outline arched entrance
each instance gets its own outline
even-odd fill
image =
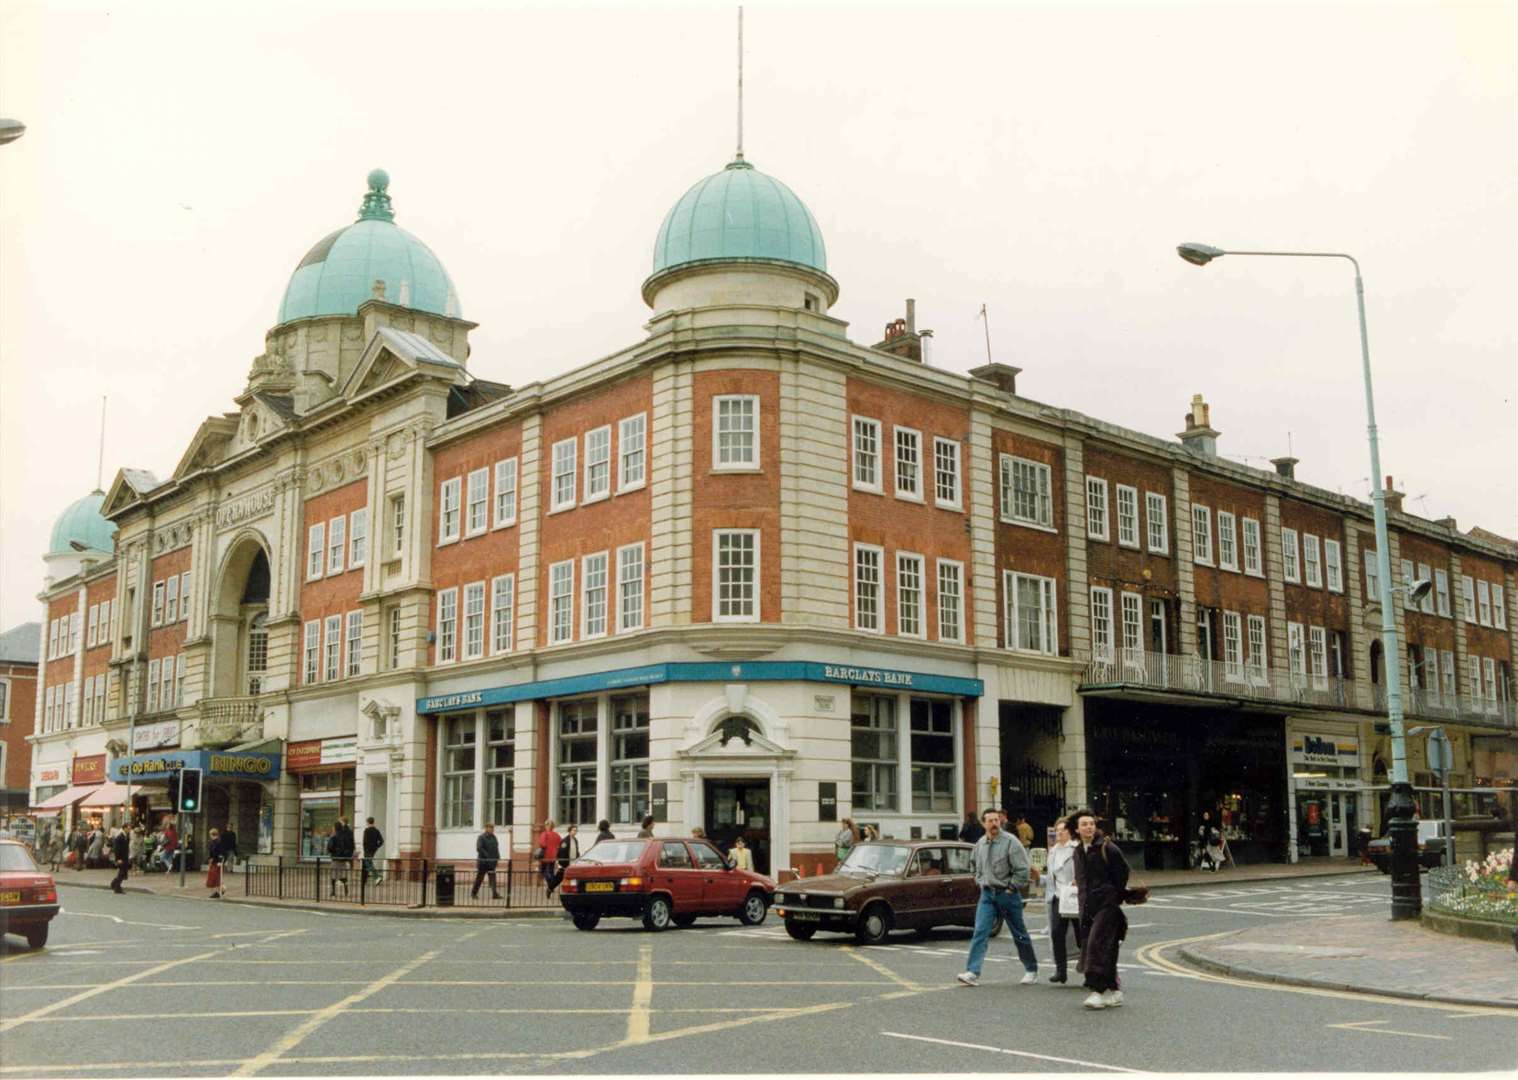
[[[254,696],[265,691],[268,668],[268,636],[267,623],[270,593],[270,565],[265,547],[255,534],[247,534],[235,541],[226,558],[212,599],[210,618],[213,641],[213,659],[208,696],[218,698]]]

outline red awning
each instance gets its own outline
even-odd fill
[[[81,803],[81,808],[112,808],[125,803],[128,797],[128,788],[124,785],[108,781],[103,784],[91,787],[89,796]]]
[[[76,785],[50,797],[38,805],[35,809],[42,810],[59,810],[70,806],[99,789],[100,785]]]

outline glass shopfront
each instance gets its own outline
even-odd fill
[[[301,774],[300,815],[300,859],[312,859],[327,856],[327,844],[332,828],[339,816],[346,817],[351,827],[355,793],[355,773],[350,769]]]
[[[1198,833],[1209,826],[1220,830],[1236,863],[1284,861],[1287,854],[1282,721],[1276,719],[1198,709],[1142,705],[1123,701],[1088,699],[1085,706],[1091,801],[1105,828],[1134,858],[1136,864],[1149,869],[1177,869],[1196,865]]]
[[[1346,857],[1357,853],[1359,846],[1360,743],[1357,737],[1314,731],[1295,731],[1290,734],[1289,751],[1295,795],[1296,852],[1298,857]]]

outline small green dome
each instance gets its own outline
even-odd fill
[[[657,237],[653,259],[653,274],[683,265],[712,260],[753,259],[786,262],[826,273],[826,253],[818,224],[801,200],[783,183],[753,168],[739,157],[721,172],[703,179],[686,192],[666,216]]]
[[[71,504],[57,520],[52,530],[48,554],[75,554],[71,541],[75,541],[90,550],[114,554],[114,540],[115,526],[101,515],[100,511],[105,501],[105,493],[96,490]]]
[[[327,236],[310,249],[290,279],[279,310],[278,324],[312,316],[353,314],[361,304],[372,298],[374,281],[383,280],[386,300],[408,308],[461,318],[457,293],[445,268],[431,250],[416,237],[395,225],[388,189],[389,175],[382,169],[374,169],[367,177],[369,189],[356,222]]]

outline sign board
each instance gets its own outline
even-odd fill
[[[37,782],[40,784],[53,784],[62,782],[62,775],[63,771],[61,767],[56,766],[39,769]]]
[[[171,750],[158,753],[150,753],[113,761],[110,768],[111,778],[122,783],[129,779],[136,782],[166,779],[174,773],[187,768],[201,768],[209,779],[236,779],[263,782],[275,780],[280,776],[281,755],[264,753],[194,750]]]
[[[668,821],[667,812],[668,797],[667,792],[668,786],[667,782],[653,782],[651,786],[651,799],[650,812],[658,823]]]
[[[72,783],[76,785],[101,783],[105,781],[107,756],[102,754],[74,758],[72,765]]]
[[[837,782],[819,782],[819,821],[832,822],[837,820]]]
[[[133,732],[133,750],[143,750],[178,745],[181,737],[180,721],[176,719],[136,726]]]
[[[356,764],[356,735],[332,738],[290,742],[286,749],[286,770],[292,773],[310,772]]]
[[[1291,736],[1291,759],[1294,764],[1335,766],[1354,769],[1359,767],[1359,738],[1352,736],[1333,736],[1308,733],[1298,733]]]

